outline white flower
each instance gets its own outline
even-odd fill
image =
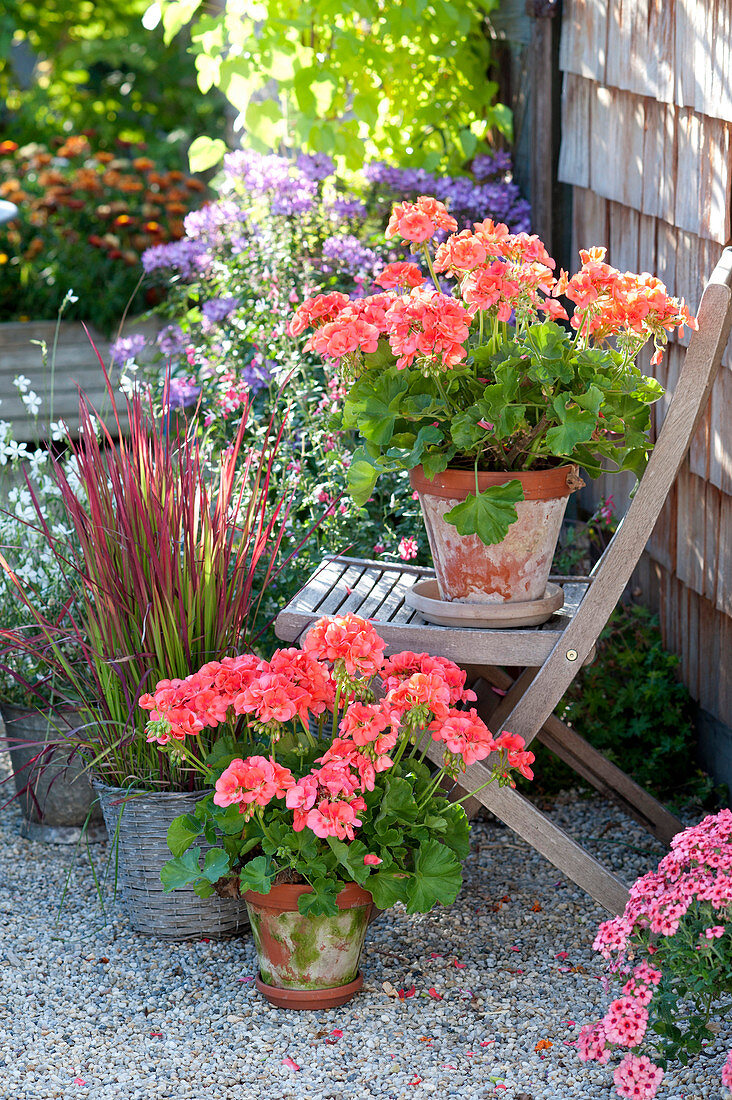
[[[18,389],[19,393],[23,394],[27,392],[31,385],[31,380],[23,375],[19,375],[14,378],[13,382],[14,386]]]
[[[29,393],[22,393],[21,398],[24,405],[28,411],[32,416],[36,416],[41,408],[42,402],[41,400],[35,392],[31,390]]]
[[[53,441],[62,441],[66,439],[68,430],[66,423],[63,419],[56,421],[50,421],[51,436]]]
[[[0,464],[5,465],[9,459],[12,463],[20,459],[29,457],[26,444],[11,439],[5,444],[0,452]]]

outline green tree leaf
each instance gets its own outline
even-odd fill
[[[212,139],[203,135],[196,138],[191,144],[188,151],[189,163],[192,172],[203,172],[220,162],[227,150],[226,143],[219,139]]]
[[[523,490],[520,482],[514,479],[503,485],[490,487],[476,495],[472,494],[445,514],[444,519],[455,526],[461,535],[476,534],[485,545],[493,545],[499,543],[505,538],[510,526],[517,520],[516,503],[524,499]]]

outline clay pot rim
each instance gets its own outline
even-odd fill
[[[273,886],[270,892],[265,894],[254,891],[246,891],[243,896],[245,901],[257,907],[284,912],[294,912],[298,910],[298,898],[304,893],[313,893],[313,888],[308,885],[302,884],[285,883]],[[339,910],[345,910],[373,904],[372,895],[356,883],[352,882],[344,884],[336,899]]]
[[[578,474],[578,467],[574,464],[565,464],[549,469],[513,472],[509,471],[478,471],[478,486],[480,490],[496,485],[503,485],[512,480],[520,480],[526,500],[546,500],[568,497],[570,493],[584,484]],[[409,470],[410,485],[421,494],[446,499],[463,499],[475,490],[475,471],[448,467],[444,472],[437,474],[433,480],[428,480],[421,465]]]

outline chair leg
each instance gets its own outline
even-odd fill
[[[628,890],[623,882],[588,853],[567,834],[514,789],[493,784],[476,793],[474,798],[543,855],[564,874],[582,888],[610,913],[622,914],[628,899]],[[467,770],[463,783],[469,789],[474,790],[489,779],[490,773],[482,764],[474,764]],[[431,743],[426,754],[435,762],[440,764],[443,750],[439,744]]]
[[[537,734],[537,739],[604,795],[613,801],[661,842],[668,845],[673,837],[683,829],[683,824],[657,800],[618,767],[608,760],[574,730],[552,714]],[[483,669],[482,677],[507,693],[491,716],[492,728],[497,728],[532,681],[537,670],[527,668],[515,681],[500,668]]]

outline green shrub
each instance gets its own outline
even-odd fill
[[[720,793],[695,762],[696,740],[689,693],[677,677],[679,658],[663,648],[658,618],[639,604],[618,607],[600,636],[596,661],[584,668],[557,708],[556,714],[635,780],[663,801],[677,806],[692,801],[713,802]],[[577,775],[542,747],[538,747],[535,790],[539,787],[546,793],[577,783]]]

